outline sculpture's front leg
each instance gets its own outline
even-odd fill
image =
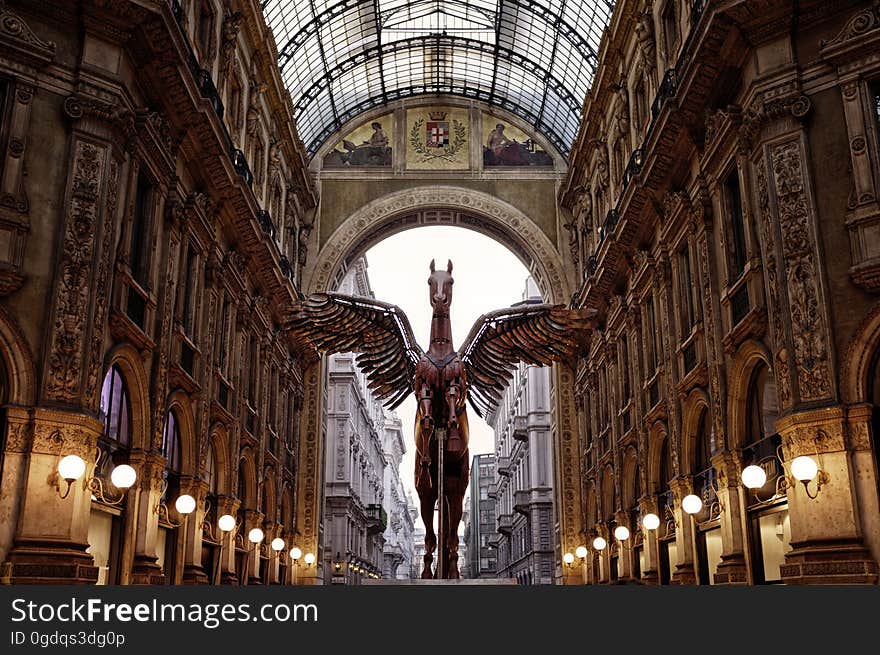
[[[448,387],[446,394],[446,399],[448,407],[448,436],[447,449],[452,453],[460,453],[464,448],[460,432],[457,414],[459,405],[461,390],[458,384],[454,383]]]

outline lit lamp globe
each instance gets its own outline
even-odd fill
[[[642,522],[643,527],[647,530],[655,530],[659,528],[660,522],[660,518],[656,514],[652,513],[648,513],[643,517]]]
[[[58,473],[66,482],[72,482],[82,477],[85,472],[86,465],[83,459],[76,455],[68,455],[61,459],[58,464]]]
[[[578,558],[583,559],[587,556],[587,548],[584,546],[578,546],[576,549],[575,554]]]
[[[224,532],[228,532],[232,531],[235,527],[236,523],[235,517],[229,514],[226,514],[221,516],[218,520],[218,526],[220,530]]]
[[[807,482],[814,479],[817,475],[818,471],[818,465],[814,459],[808,456],[800,456],[791,461],[791,471],[793,476],[798,480],[802,482]]]
[[[593,548],[598,551],[602,551],[606,548],[607,544],[606,540],[602,537],[596,537],[593,541]]]
[[[279,552],[285,548],[285,543],[283,539],[279,537],[272,540],[271,545],[272,551]]]
[[[575,556],[570,552],[566,552],[563,556],[563,560],[564,564],[569,565],[570,565],[574,562]]]
[[[190,495],[184,494],[179,496],[175,502],[175,507],[178,512],[183,515],[187,515],[191,513],[195,510],[196,504],[195,499]]]
[[[315,563],[316,558],[315,554],[310,552],[305,554],[304,559],[304,563],[305,561],[306,565],[310,566]]]
[[[688,514],[693,515],[701,511],[703,504],[702,500],[698,496],[691,494],[684,497],[682,501],[682,509]]]
[[[264,537],[263,531],[259,528],[254,528],[249,531],[248,538],[250,542],[256,544],[262,541]]]
[[[136,472],[130,465],[122,464],[115,467],[111,474],[111,481],[114,486],[119,489],[127,489],[133,486],[137,478]]]
[[[614,536],[620,541],[626,541],[630,536],[630,531],[626,526],[620,525],[615,528],[614,532]]]
[[[767,477],[766,473],[762,467],[753,464],[744,468],[741,474],[742,481],[745,487],[749,489],[760,489],[766,483]]]
[[[293,547],[290,551],[290,556],[293,561],[298,561],[302,556],[302,550],[298,547]]]

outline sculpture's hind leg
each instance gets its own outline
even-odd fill
[[[420,493],[421,516],[425,525],[425,554],[423,560],[424,564],[421,576],[422,579],[434,579],[434,574],[432,570],[433,554],[437,545],[437,539],[433,527],[433,519],[434,507],[436,500],[436,492],[432,493]]]
[[[458,565],[458,529],[463,513],[463,500],[468,485],[469,475],[468,463],[469,459],[469,452],[466,448],[461,458],[448,462],[447,473],[444,482],[444,489],[447,501],[447,512],[448,520],[445,534],[449,535],[445,547],[445,577],[449,579],[456,579],[460,577]]]
[[[434,575],[432,570],[433,554],[437,545],[437,539],[433,527],[433,520],[434,508],[437,497],[437,463],[422,454],[430,452],[432,431],[423,430],[420,412],[416,412],[415,439],[417,450],[415,460],[415,487],[419,497],[421,517],[425,526],[425,546],[424,565],[421,575],[421,579],[433,579]]]

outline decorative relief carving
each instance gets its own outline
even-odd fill
[[[831,373],[828,358],[828,344],[818,281],[819,272],[814,259],[815,241],[811,233],[811,217],[799,142],[795,141],[774,146],[771,153],[777,199],[782,251],[786,270],[786,277],[799,396],[802,402],[827,398],[831,393]]]
[[[35,34],[31,28],[16,14],[11,11],[4,5],[0,3],[0,47],[3,47],[5,53],[15,56],[33,65],[43,66],[51,62],[55,58],[56,46],[54,42],[45,41]]]
[[[873,6],[858,13],[849,20],[841,32],[832,39],[820,41],[820,47],[824,49],[842,45],[848,41],[859,38],[867,33],[880,27],[880,7],[875,3]]]
[[[100,259],[97,277],[95,281],[95,304],[88,364],[88,375],[86,389],[86,396],[93,408],[98,408],[99,376],[102,371],[101,352],[107,315],[109,288],[108,280],[115,234],[119,168],[117,161],[111,158],[107,183],[107,198],[103,224],[103,236],[99,255]]]
[[[704,302],[703,313],[707,346],[706,350],[709,357],[708,367],[709,371],[709,386],[712,418],[713,422],[713,441],[712,448],[713,452],[724,449],[725,427],[726,423],[725,404],[721,401],[724,397],[721,380],[721,369],[723,365],[723,361],[717,341],[715,322],[715,310],[708,241],[708,235],[704,232],[698,237],[698,254],[700,262],[700,271]]]
[[[152,396],[158,399],[164,399],[166,395],[171,344],[173,308],[181,234],[185,222],[181,205],[176,198],[170,198],[166,203],[167,210],[166,215],[170,220],[171,226],[169,244],[169,253],[164,288],[162,322],[160,327],[158,356]],[[161,451],[162,443],[162,434],[165,422],[165,402],[156,402],[153,411],[153,417],[151,447],[157,451]]]
[[[91,276],[98,206],[102,188],[102,176],[108,151],[81,140],[74,147],[73,170],[69,193],[68,210],[53,313],[53,328],[50,342],[45,390],[48,399],[71,403],[79,400],[83,368],[83,347],[87,316],[84,308],[88,307],[92,280]]]
[[[772,213],[770,203],[766,163],[763,156],[757,165],[757,187],[759,198],[759,207],[762,219],[761,228],[764,252],[763,262],[766,275],[768,308],[770,319],[771,335],[776,353],[774,357],[774,367],[776,375],[778,397],[781,407],[788,407],[791,402],[791,389],[785,334],[780,305],[776,250]]]
[[[222,26],[222,39],[220,49],[220,75],[221,79],[225,79],[232,68],[236,46],[237,38],[243,17],[241,12],[228,12],[224,18]]]

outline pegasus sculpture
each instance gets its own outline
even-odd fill
[[[332,293],[311,294],[292,309],[285,327],[319,353],[355,352],[370,389],[392,411],[414,392],[417,402],[415,425],[415,486],[419,496],[421,517],[426,529],[423,579],[458,579],[458,531],[469,474],[467,398],[480,417],[493,410],[500,401],[518,363],[548,365],[555,361],[572,361],[587,343],[595,309],[573,310],[563,306],[528,302],[485,314],[476,321],[462,347],[453,349],[450,318],[453,282],[451,260],[445,270],[436,270],[432,259],[428,281],[430,302],[433,310],[429,346],[426,353],[417,345],[405,313],[396,306],[368,298]],[[440,512],[437,535],[433,527],[435,504]],[[436,571],[432,570],[434,552],[439,543],[440,547]]]

